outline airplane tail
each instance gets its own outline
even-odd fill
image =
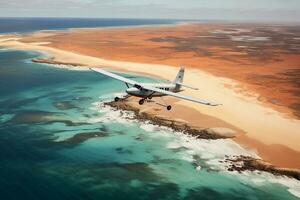
[[[183,82],[184,74],[184,69],[185,71],[184,67],[181,67],[178,73],[177,74],[176,78],[174,79],[173,83],[176,84],[175,90],[180,90],[181,86]]]

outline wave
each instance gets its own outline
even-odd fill
[[[89,120],[90,123],[96,123],[100,122],[109,123],[114,122],[121,123],[127,126],[138,122],[139,128],[140,128],[147,132],[154,132],[157,134],[150,134],[147,136],[161,139],[161,138],[165,137],[169,138],[169,142],[166,143],[166,148],[176,151],[182,160],[193,163],[195,165],[195,170],[200,172],[204,166],[211,169],[237,176],[246,184],[251,185],[264,185],[270,183],[280,184],[286,187],[289,192],[293,195],[300,198],[300,182],[294,179],[288,178],[289,177],[275,176],[266,172],[257,171],[253,172],[246,171],[241,173],[236,171],[230,172],[227,170],[231,164],[225,161],[228,158],[238,156],[249,156],[255,158],[260,158],[254,151],[246,150],[233,140],[229,139],[210,140],[204,139],[198,139],[192,136],[184,134],[185,133],[175,131],[168,127],[153,124],[149,121],[143,121],[143,122],[136,120],[133,112],[129,111],[121,111],[104,104],[104,102],[110,101],[114,96],[118,96],[121,94],[110,94],[112,95],[101,96],[99,101],[93,103],[91,109],[96,110],[101,113],[103,113],[103,116]],[[198,158],[203,162],[198,162]],[[205,166],[201,165],[204,161]]]
[[[254,152],[245,149],[231,139],[224,139],[214,140],[198,139],[192,136],[184,134],[179,132],[175,132],[176,138],[165,146],[170,149],[175,149],[184,147],[186,150],[186,155],[185,155],[188,159],[192,156],[200,157],[202,161],[205,160],[205,163],[210,166],[210,168],[218,170],[226,170],[230,164],[224,161],[226,158],[236,156],[250,156],[256,158],[260,157]],[[186,160],[185,156],[184,158]]]
[[[41,63],[44,64],[49,65],[57,68],[69,70],[74,71],[90,71],[87,67],[75,66],[71,65],[55,64],[51,64]]]
[[[94,110],[100,113],[103,113],[103,115],[99,117],[91,118],[88,119],[88,123],[100,123],[98,122],[106,123],[110,123],[112,122],[119,123],[127,125],[130,125],[130,122],[136,122],[138,121],[134,119],[134,114],[133,112],[117,110],[112,108],[112,107],[105,105],[105,101],[98,101],[91,104],[93,105],[89,108],[92,110]]]
[[[207,161],[205,162],[213,167],[217,167],[221,166],[220,161],[224,161],[227,156],[250,156],[256,158],[260,157],[254,152],[245,149],[231,139],[224,139],[214,140],[198,139],[192,136],[185,134],[182,132],[175,131],[169,127],[156,125],[151,123],[150,121],[144,121],[139,123],[139,127],[145,131],[150,132],[155,132],[158,134],[151,134],[150,137],[169,137],[171,141],[166,144],[166,148],[171,149],[175,149],[182,148],[186,149],[182,154],[182,159],[187,160],[191,162],[195,160],[192,159],[193,156],[198,156]],[[129,111],[118,110],[109,106],[105,105],[105,102],[111,101],[114,96],[119,96],[125,93],[114,93],[116,94],[104,95],[99,97],[100,101],[94,102],[90,108],[91,109],[103,114],[102,116],[89,119],[88,120],[89,123],[100,123],[98,122],[108,123],[115,122],[130,125],[131,123],[138,122],[138,120],[136,120],[133,112]],[[222,163],[223,167],[219,168],[225,169],[228,164],[225,162]]]

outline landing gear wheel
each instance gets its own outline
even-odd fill
[[[151,95],[150,97],[147,98],[151,100],[152,98],[152,97]]]
[[[143,105],[144,103],[144,99],[140,99],[139,102],[140,105]]]
[[[172,108],[170,104],[168,107],[167,105],[167,110],[172,110],[170,109]]]
[[[120,100],[120,98],[119,97],[115,97],[114,100],[116,102]]]

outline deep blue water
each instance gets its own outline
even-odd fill
[[[71,28],[107,27],[124,26],[149,25],[169,24],[176,23],[176,20],[156,19],[118,19],[84,18],[0,18],[0,33],[30,32],[44,30],[55,30]]]
[[[104,106],[102,102],[113,99],[114,95],[123,91],[126,87],[118,82],[90,71],[73,71],[30,62],[31,58],[41,56],[39,53],[0,49],[0,199],[50,199],[111,199],[115,200],[124,199],[240,199],[298,199],[287,190],[297,191],[300,187],[299,182],[286,178],[277,178],[269,174],[246,173],[242,174],[226,172],[218,161],[223,159],[226,154],[244,153],[242,149],[230,140],[211,141],[207,140],[196,140],[162,127],[158,127],[144,122],[139,122],[131,118],[130,114],[117,111]],[[127,74],[125,76],[142,81],[157,81],[146,77],[139,77]]]

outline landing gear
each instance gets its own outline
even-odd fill
[[[114,100],[116,102],[117,102],[121,99],[119,97],[115,97]]]
[[[157,103],[157,102],[155,103],[161,106],[164,107],[169,111],[173,108],[172,107],[171,105],[167,105],[162,98],[161,98],[164,103],[163,104],[161,103]],[[144,104],[146,99],[151,99],[152,97],[153,96],[150,96],[140,99],[138,103],[140,104],[138,105],[143,105]]]
[[[140,99],[139,101],[139,105],[143,105],[145,100],[144,99]]]

